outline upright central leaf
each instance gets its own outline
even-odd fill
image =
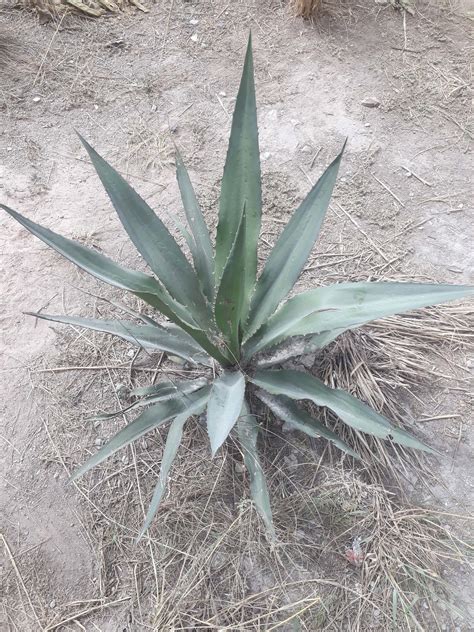
[[[253,66],[251,36],[249,38],[245,62],[234,112],[230,138],[222,183],[216,242],[216,265],[217,279],[222,275],[237,234],[244,206],[246,210],[246,253],[247,265],[242,280],[247,298],[251,293],[255,283],[257,266],[257,246],[261,221],[261,179]]]
[[[227,262],[223,272],[222,277],[216,299],[215,312],[216,323],[226,338],[232,356],[235,361],[240,359],[241,323],[244,318],[245,300],[246,296],[243,278],[245,276],[247,263],[245,250],[246,236],[246,210],[244,209],[239,228]]]

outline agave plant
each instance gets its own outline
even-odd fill
[[[182,229],[193,261],[188,259],[164,224],[132,187],[81,137],[83,143],[127,233],[152,272],[148,274],[125,268],[103,255],[35,223],[2,204],[2,208],[37,237],[85,271],[110,284],[134,294],[167,319],[159,322],[147,316],[139,316],[140,322],[32,314],[36,317],[112,334],[144,348],[158,349],[203,367],[203,377],[187,381],[164,381],[132,392],[136,399],[126,412],[143,405],[147,407],[73,474],[74,480],[145,433],[171,422],[161,463],[161,471],[141,533],[148,528],[165,492],[167,478],[187,421],[206,410],[207,430],[213,456],[232,432],[240,444],[254,502],[271,537],[274,531],[268,491],[257,451],[259,424],[249,405],[251,392],[279,418],[312,437],[323,437],[354,458],[359,456],[333,432],[296,403],[305,399],[332,410],[342,421],[356,430],[414,449],[430,451],[429,447],[346,392],[329,388],[315,376],[279,367],[277,350],[283,345],[298,341],[289,353],[310,352],[323,348],[344,331],[385,316],[474,294],[474,287],[430,284],[357,282],[321,287],[287,298],[300,274],[319,234],[336,179],[343,151],[331,163],[288,222],[259,273],[257,251],[261,221],[261,182],[252,51],[250,37],[235,108],[221,191],[215,249],[182,158],[177,156],[177,179],[189,228]]]

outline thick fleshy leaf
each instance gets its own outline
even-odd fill
[[[356,459],[360,459],[359,455],[354,451],[334,433],[304,410],[297,407],[295,403],[287,397],[274,395],[262,390],[257,392],[257,395],[262,402],[265,403],[276,416],[298,430],[303,432],[312,437],[321,437],[327,439],[340,449]]]
[[[187,170],[178,152],[176,158],[176,169],[177,179],[181,194],[182,201],[191,233],[191,240],[187,240],[193,257],[194,265],[195,269],[204,293],[208,300],[212,303],[214,299],[215,288],[214,257],[212,245],[208,229],[198,202]]]
[[[94,250],[86,247],[79,243],[64,237],[28,219],[7,206],[0,204],[3,209],[34,235],[67,259],[91,275],[116,287],[130,291],[166,316],[194,338],[207,353],[225,366],[231,362],[207,337],[193,320],[188,310],[182,305],[176,302],[153,277],[121,266]]]
[[[358,282],[337,284],[304,292],[288,300],[268,322],[264,324],[248,344],[249,353],[253,353],[288,336],[313,334],[319,334],[324,331],[337,329],[341,332],[347,329],[356,327],[379,318],[474,295],[474,286],[459,286],[447,284],[432,284],[385,282]]]
[[[132,242],[169,293],[180,303],[187,306],[196,322],[203,326],[209,323],[209,315],[204,298],[200,290],[199,281],[191,265],[173,237],[163,223],[149,206],[115,169],[104,160],[83,138],[79,136],[120,219]]]
[[[263,323],[274,313],[280,303],[292,289],[300,274],[319,234],[331,198],[344,148],[327,169],[295,212],[287,224],[272,250],[258,279],[253,297],[251,301],[249,317],[245,330],[247,338],[258,330]]]
[[[222,183],[216,242],[216,270],[218,279],[222,275],[237,235],[244,206],[246,210],[246,268],[241,280],[245,289],[245,296],[249,297],[254,287],[257,268],[257,247],[261,222],[261,180],[254,78],[251,36],[249,38],[244,67],[233,116],[231,132]]]
[[[98,252],[70,239],[64,237],[30,220],[7,206],[0,204],[0,208],[4,209],[7,213],[42,241],[82,269],[99,279],[119,288],[134,292],[138,292],[160,296],[161,290],[160,286],[153,277],[121,266]]]
[[[273,523],[269,494],[265,478],[260,461],[257,448],[257,443],[259,426],[254,415],[250,414],[248,404],[244,401],[241,413],[236,426],[239,440],[243,453],[245,466],[249,475],[251,496],[259,513],[263,520],[267,530],[270,539],[275,539],[275,531]]]
[[[228,343],[230,351],[236,361],[240,358],[240,352],[241,323],[245,304],[245,287],[243,281],[247,263],[245,250],[246,232],[246,210],[244,209],[237,235],[222,275],[216,299],[215,310],[215,316],[216,322]]]
[[[5,211],[34,235],[67,259],[91,275],[118,288],[132,292],[157,309],[164,315],[178,323],[184,322],[191,327],[198,327],[183,306],[174,301],[154,278],[146,274],[120,266],[112,260],[96,251],[70,239],[64,237],[30,220],[7,206],[0,204]]]
[[[160,472],[158,482],[155,488],[154,493],[149,506],[145,520],[137,540],[140,540],[151,524],[160,504],[167,485],[169,472],[177,453],[182,438],[184,425],[192,415],[200,414],[205,409],[205,404],[197,403],[185,412],[177,416],[170,425],[162,457]]]
[[[188,394],[196,391],[207,385],[207,380],[204,378],[199,378],[195,380],[171,382],[170,380],[149,387],[145,387],[136,389],[129,394],[132,396],[140,396],[142,393],[142,398],[137,400],[125,408],[108,413],[93,416],[88,419],[96,421],[101,421],[113,418],[138,408],[144,407],[158,402],[173,399],[179,399]]]
[[[155,325],[139,325],[125,320],[110,320],[90,319],[78,317],[27,312],[28,314],[44,320],[62,323],[106,333],[119,337],[138,346],[148,349],[158,349],[180,357],[190,362],[211,366],[211,360],[194,340],[184,332],[176,328],[173,332],[167,331],[166,327]]]
[[[206,387],[198,391],[186,395],[179,399],[171,399],[154,405],[144,411],[133,421],[120,431],[96,453],[74,472],[70,480],[75,480],[94,467],[102,462],[120,449],[128,445],[146,433],[162,425],[171,419],[190,410],[194,410],[197,404],[204,406],[209,396],[210,388]]]
[[[224,371],[213,383],[209,399],[207,410],[207,427],[213,456],[224,442],[237,421],[241,411],[244,399],[245,387],[245,379],[243,374],[238,371]]]
[[[327,407],[339,416],[342,421],[356,430],[384,439],[391,439],[400,445],[429,452],[434,452],[433,450],[402,429],[392,426],[387,419],[365,404],[348,393],[339,389],[332,389],[328,387],[321,381],[305,373],[291,370],[263,370],[257,372],[251,381],[271,394],[283,395],[296,400],[308,399],[320,406]]]
[[[189,393],[208,384],[206,378],[198,378],[194,380],[178,380],[176,381],[167,379],[149,386],[136,388],[130,391],[130,396],[133,397],[144,398],[145,404],[150,399],[158,398],[165,399],[180,393]]]

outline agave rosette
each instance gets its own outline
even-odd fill
[[[192,261],[188,259],[168,229],[138,193],[81,137],[83,143],[129,237],[149,267],[151,274],[125,268],[103,255],[35,223],[6,206],[0,206],[37,237],[79,267],[99,279],[134,294],[167,319],[161,323],[144,316],[141,323],[123,320],[99,320],[59,315],[33,314],[39,318],[110,333],[142,348],[162,350],[195,365],[215,366],[216,379],[201,378],[177,382],[167,381],[131,392],[138,399],[125,410],[146,407],[72,475],[75,479],[143,435],[170,422],[158,480],[141,533],[148,528],[160,504],[172,462],[178,450],[186,422],[193,416],[206,412],[207,428],[213,455],[222,446],[232,431],[240,445],[249,477],[251,494],[270,536],[274,536],[270,500],[257,449],[260,426],[250,407],[249,395],[251,391],[279,418],[312,437],[323,437],[354,458],[358,455],[324,424],[310,415],[298,402],[309,401],[332,410],[342,421],[356,430],[414,449],[430,451],[422,442],[346,392],[330,388],[311,374],[271,366],[271,351],[288,340],[304,337],[306,352],[321,349],[343,332],[381,317],[474,295],[473,286],[379,282],[344,283],[312,289],[287,299],[311,252],[327,211],[344,149],[329,165],[283,229],[260,273],[257,269],[257,254],[262,212],[260,164],[252,50],[250,37],[235,107],[220,196],[219,215],[215,248],[181,156],[176,156],[177,178],[188,225],[184,232]],[[257,368],[262,354],[267,354],[263,368]]]

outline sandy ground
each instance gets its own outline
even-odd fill
[[[268,0],[226,3],[174,1],[153,4],[148,15],[135,12],[98,21],[67,18],[61,23],[40,25],[35,17],[7,6],[0,9],[0,26],[18,42],[22,61],[0,72],[0,200],[31,218],[136,266],[135,257],[74,132],[74,127],[124,173],[158,212],[181,213],[172,168],[173,142],[181,148],[212,224],[231,118],[248,28],[253,30],[266,218],[263,230],[264,244],[271,243],[291,210],[348,136],[349,142],[337,190],[317,252],[321,254],[302,281],[304,286],[345,272],[350,278],[407,278],[474,283],[470,132],[469,5],[419,1],[415,18],[370,1],[334,4],[314,24],[293,18],[284,2]],[[101,558],[94,548],[82,519],[78,491],[66,486],[64,469],[50,467],[51,439],[47,432],[46,391],[32,387],[39,357],[54,366],[67,341],[48,325],[23,315],[27,310],[89,314],[95,302],[75,289],[79,286],[95,291],[99,288],[7,218],[1,217],[1,365],[0,404],[2,419],[3,465],[1,495],[2,531],[18,567],[29,579],[17,611],[9,610],[9,629],[42,629],[29,608],[26,594],[40,596],[42,617],[54,613],[55,605],[96,599]],[[441,500],[451,512],[465,512],[472,505],[474,481],[469,459],[469,420],[465,401],[447,398],[424,411],[429,416],[455,416],[423,427],[449,453],[438,474],[448,483]],[[68,629],[119,630],[107,617]],[[61,375],[63,393],[74,379],[67,373]],[[355,256],[360,242],[367,248],[368,257]],[[365,99],[375,100],[377,107],[364,106]]]

